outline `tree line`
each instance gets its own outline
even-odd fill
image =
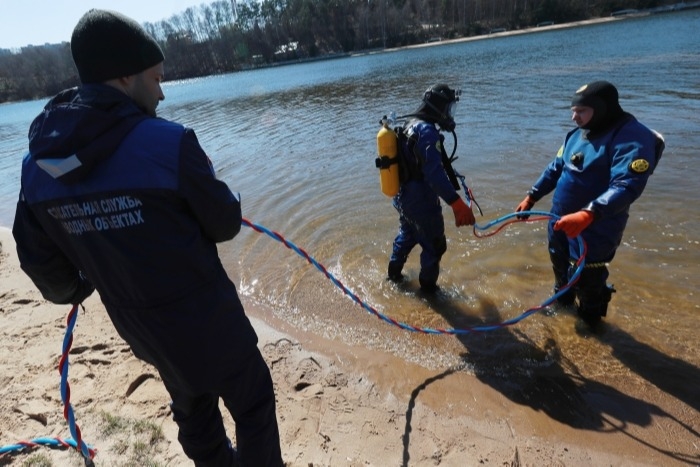
[[[160,43],[166,58],[166,79],[174,80],[228,72],[295,61],[323,58],[328,56],[485,34],[497,29],[515,30],[550,22],[561,23],[606,16],[619,10],[636,9],[644,10],[672,4],[677,0],[242,0],[220,0],[187,9],[167,19],[142,25]],[[54,95],[59,91],[80,84],[73,62],[68,41],[59,44],[31,45],[18,50],[0,49],[0,102],[28,100]]]

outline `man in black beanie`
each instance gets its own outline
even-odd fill
[[[242,219],[240,200],[216,174],[192,129],[155,117],[157,104],[162,100],[163,54],[156,41],[136,22],[116,12],[92,9],[81,18],[72,34],[71,49],[83,86],[63,91],[51,99],[29,129],[29,151],[23,162],[20,193],[13,228],[20,264],[46,299],[58,304],[79,304],[96,289],[117,331],[138,357],[156,367],[172,399],[171,407],[183,450],[196,466],[283,466],[271,374],[257,346],[257,336],[218,257],[217,243],[232,239],[240,230]],[[227,436],[218,406],[221,398],[235,422],[237,453]]]
[[[578,127],[569,132],[556,157],[544,171],[515,212],[527,212],[544,196],[554,190],[552,212],[558,218],[550,220],[548,232],[550,257],[553,267],[557,300],[560,305],[573,305],[576,300],[577,314],[593,329],[607,313],[608,304],[615,289],[607,285],[608,267],[621,241],[628,218],[630,205],[641,195],[663,152],[664,142],[661,135],[643,125],[621,108],[616,87],[606,81],[596,81],[578,88],[571,101],[572,119]],[[575,286],[567,290],[561,290],[570,280],[571,268],[580,253],[577,238],[580,234],[587,245],[586,264]]]

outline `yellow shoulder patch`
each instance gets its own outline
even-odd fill
[[[562,157],[564,148],[564,145],[561,145],[556,155],[556,157]]]
[[[631,162],[629,167],[633,172],[638,173],[642,173],[646,172],[649,168],[649,164],[646,160],[642,159],[638,159]]]

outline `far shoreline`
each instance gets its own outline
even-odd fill
[[[429,47],[459,43],[476,41],[556,30],[573,28],[597,24],[601,24],[661,14],[677,12],[700,8],[700,1],[695,2],[676,4],[673,9],[655,10],[635,10],[622,12],[609,16],[562,23],[555,23],[537,26],[531,26],[520,29],[506,30],[500,30],[479,35],[449,39],[431,40],[427,42],[396,47],[370,49],[354,52],[329,54],[325,56],[306,59],[293,60],[246,69],[246,70],[291,64],[297,64],[321,60],[371,55],[394,52],[403,50]]]
[[[401,50],[421,48],[459,43],[477,41],[503,37],[507,37],[554,30],[565,29],[595,24],[600,24],[627,19],[634,17],[638,17],[641,15],[617,16],[603,17],[586,20],[541,26],[536,26],[520,29],[509,30],[479,35],[449,39],[440,39],[440,40],[391,48],[376,49],[369,51],[364,51],[350,54],[350,56],[360,56],[400,51]]]
[[[630,15],[603,17],[564,23],[555,23],[544,26],[534,26],[521,29],[508,30],[478,35],[448,39],[433,40],[422,43],[412,44],[396,47],[367,49],[354,52],[336,52],[314,57],[303,58],[245,67],[240,70],[222,73],[226,74],[291,65],[310,63],[314,62],[381,54],[413,49],[492,39],[561,29],[566,29],[595,24],[599,24],[647,15],[651,13],[642,13],[635,15]]]

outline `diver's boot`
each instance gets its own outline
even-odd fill
[[[419,278],[420,288],[422,292],[428,295],[432,295],[436,294],[439,290],[439,286],[434,282],[426,281]]]
[[[549,252],[554,275],[554,294],[558,293],[569,281],[571,269],[571,263],[568,257],[561,255],[551,248]],[[576,293],[573,287],[571,287],[555,300],[557,304],[564,307],[573,305],[576,297]]]
[[[577,314],[591,329],[595,329],[603,317],[607,316],[607,308],[612,296],[616,291],[612,285],[606,285],[603,289],[601,295],[594,300],[589,300],[592,298],[590,297],[583,296],[579,298],[580,302],[577,308]]]
[[[556,299],[556,303],[561,306],[567,307],[573,305],[575,300],[575,292],[573,288],[569,288]],[[558,286],[554,286],[554,294],[558,293],[562,288]]]
[[[592,329],[596,328],[601,321],[602,317],[599,310],[595,307],[585,306],[579,305],[577,308],[577,313],[580,318]]]
[[[398,283],[404,281],[404,276],[402,273],[403,264],[401,264],[395,261],[390,261],[388,267],[388,272],[387,279],[393,282]]]

